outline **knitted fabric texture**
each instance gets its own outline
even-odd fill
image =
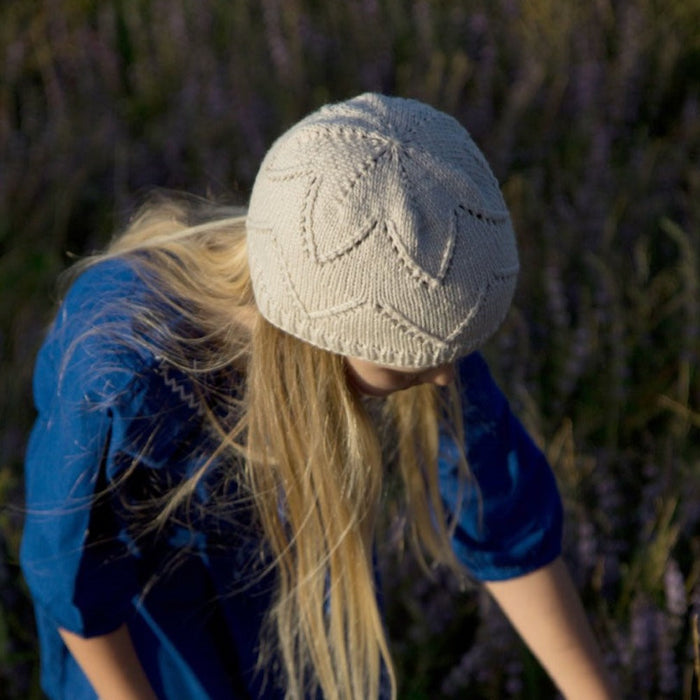
[[[254,184],[247,219],[248,253],[256,304],[270,323],[305,341],[332,352],[397,367],[424,368],[446,363],[477,348],[499,327],[510,305],[519,268],[516,244],[510,218],[497,183],[485,159],[464,128],[455,119],[418,101],[368,94],[320,108],[283,134],[266,154]]]

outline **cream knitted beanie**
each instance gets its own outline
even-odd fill
[[[485,159],[464,128],[454,119],[418,101],[368,94],[320,108],[283,134],[268,151],[254,184],[247,219],[249,261],[256,304],[270,323],[305,341],[332,352],[399,367],[424,368],[446,363],[477,348],[499,327],[510,305],[518,271],[518,256],[511,221],[497,183]]]

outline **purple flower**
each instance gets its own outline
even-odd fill
[[[671,614],[679,617],[685,615],[688,605],[686,590],[683,575],[676,560],[670,557],[664,573],[664,588],[665,592],[667,609]]]

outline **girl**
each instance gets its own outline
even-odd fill
[[[51,698],[358,698],[395,697],[397,684],[378,602],[374,556],[386,513],[404,513],[406,538],[424,562],[448,566],[459,576],[482,580],[568,698],[612,698],[612,691],[575,591],[560,560],[561,507],[553,475],[494,384],[477,348],[496,330],[509,308],[519,266],[512,228],[498,185],[481,153],[457,121],[419,102],[370,94],[323,108],[295,125],[270,148],[257,177],[247,213],[170,201],[147,205],[103,255],[82,264],[38,357],[34,384],[38,416],[27,453],[28,514],[22,548],[22,566],[34,599],[41,647],[43,688]]]

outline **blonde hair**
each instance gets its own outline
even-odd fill
[[[329,700],[378,698],[384,673],[395,698],[397,683],[376,596],[372,554],[383,502],[389,497],[406,513],[406,535],[423,562],[440,562],[465,575],[450,546],[450,523],[443,510],[438,481],[438,448],[440,428],[452,431],[462,471],[466,475],[459,394],[455,387],[445,391],[424,384],[395,394],[382,403],[380,428],[369,416],[362,398],[348,385],[343,358],[300,341],[268,323],[255,308],[247,262],[244,212],[172,198],[146,205],[105,252],[83,265],[108,257],[129,258],[149,282],[157,299],[198,331],[192,336],[159,343],[158,352],[192,378],[194,385],[206,372],[235,369],[245,378],[242,399],[219,396],[214,400],[231,403],[222,413],[204,390],[200,392],[201,407],[218,442],[208,463],[167,495],[167,507],[161,510],[161,524],[188,500],[213,460],[226,464],[226,478],[235,480],[242,498],[249,499],[275,574],[276,590],[260,644],[260,665],[264,670],[277,655],[288,699],[319,691]],[[141,322],[162,336],[162,321],[148,309],[137,309]],[[386,483],[387,462],[394,465],[400,488],[390,489]],[[236,419],[229,423],[219,416],[233,413]]]

